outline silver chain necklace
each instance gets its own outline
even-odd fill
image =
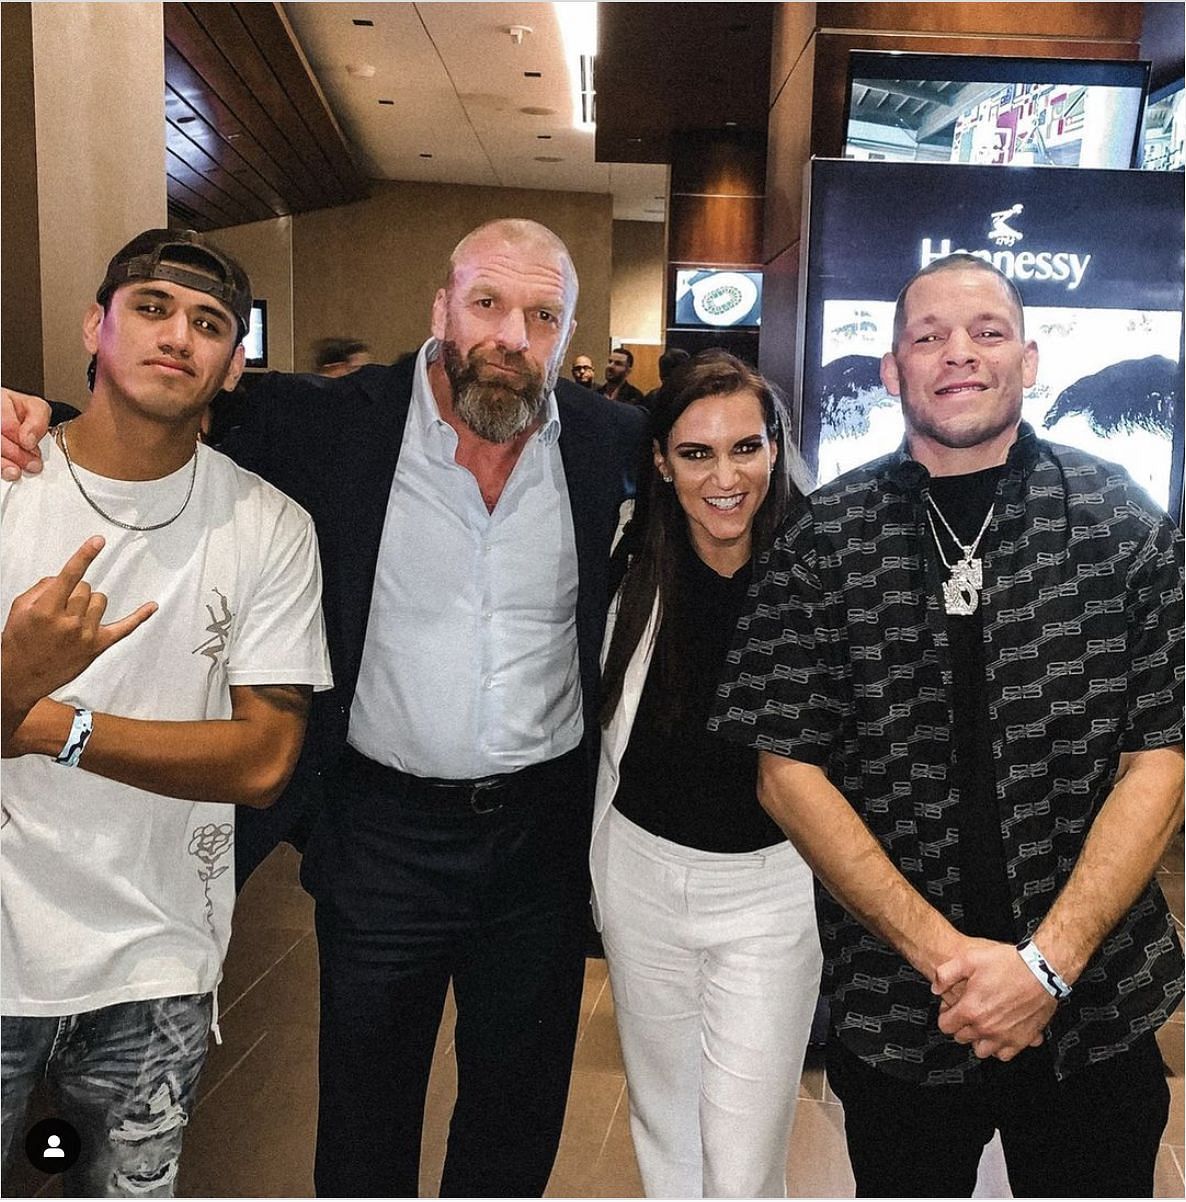
[[[173,516],[164,521],[148,525],[137,525],[123,522],[104,511],[86,491],[76,471],[68,449],[65,428],[68,422],[56,427],[55,438],[62,451],[69,472],[82,497],[93,510],[109,523],[126,530],[136,532],[151,532],[167,527],[178,519],[186,509],[192,495],[196,478],[197,462],[197,448],[191,460],[192,467],[188,488],[181,506]]]
[[[983,586],[982,560],[974,557],[993,517],[995,502],[990,506],[978,535],[971,544],[962,544],[931,495],[928,492],[928,502],[962,555],[955,563],[949,562],[945,556],[930,510],[927,518],[940,560],[950,573],[950,578],[942,584],[945,612],[950,615],[969,615],[975,612],[979,604],[979,591]]]

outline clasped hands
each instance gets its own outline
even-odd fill
[[[1057,1003],[1031,972],[1013,945],[985,939],[963,937],[957,954],[936,967],[931,991],[942,998],[939,1020],[940,1030],[962,1044],[970,1045],[979,1059],[993,1057],[1006,1062],[1028,1047],[1040,1045]]]

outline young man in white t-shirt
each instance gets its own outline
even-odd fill
[[[238,263],[192,231],[152,230],[118,251],[83,323],[94,395],[85,413],[42,440],[43,474],[1,485],[3,654],[2,927],[2,1017],[3,1153],[7,1164],[35,1081],[46,1077],[58,1114],[80,1131],[83,1153],[64,1181],[68,1196],[169,1196],[211,1025],[217,1034],[215,995],[232,923],[234,804],[269,806],[297,763],[311,692],[331,685],[320,607],[321,582],[315,535],[308,515],[286,496],[197,441],[202,412],[220,387],[233,387],[242,371],[251,286]],[[103,625],[107,602],[122,619]]]

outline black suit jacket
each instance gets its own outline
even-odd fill
[[[627,380],[623,382],[613,399],[615,402],[633,405],[641,405],[644,400],[644,394]],[[596,390],[599,395],[605,395],[609,384],[603,384]]]
[[[298,843],[320,801],[321,781],[345,748],[350,708],[358,676],[386,510],[410,404],[416,358],[410,357],[393,366],[370,365],[339,379],[302,375],[270,374],[252,388],[248,419],[228,439],[224,450],[243,466],[256,472],[301,504],[312,515],[317,531],[323,576],[323,607],[335,687],[315,696],[301,762],[288,790],[270,811],[241,811],[237,839],[240,883],[279,839],[291,838]],[[555,386],[561,426],[559,443],[571,507],[579,574],[576,616],[585,736],[590,782],[595,778],[598,748],[599,659],[609,598],[609,556],[622,502],[631,496],[642,449],[645,414],[562,380]],[[431,565],[408,564],[408,570],[431,570]]]

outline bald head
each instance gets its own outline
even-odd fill
[[[459,265],[490,254],[497,254],[512,250],[521,254],[538,255],[541,263],[554,264],[562,273],[566,297],[565,319],[571,319],[575,307],[579,289],[578,277],[567,247],[557,235],[544,225],[528,219],[502,218],[485,223],[464,236],[450,255],[446,290],[452,289]]]

